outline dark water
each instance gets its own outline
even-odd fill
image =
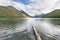
[[[38,34],[40,34],[41,38],[43,39],[41,40],[60,40],[60,19],[55,18],[57,19],[55,19],[49,18],[51,19],[43,18],[45,19],[41,18],[37,18],[39,19],[34,18],[32,19],[33,18],[28,19],[16,18],[10,19],[6,18],[8,19],[0,18],[0,40],[34,40],[34,35],[32,30],[32,26],[36,27]]]

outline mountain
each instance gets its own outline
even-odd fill
[[[58,10],[55,10],[43,16],[43,18],[60,18],[60,9],[56,9]]]
[[[0,18],[26,18],[30,17],[26,15],[25,12],[21,11],[19,11],[13,7],[11,6],[0,6]]]
[[[46,14],[41,13],[43,14],[33,16],[32,18],[41,18]]]

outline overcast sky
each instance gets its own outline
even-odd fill
[[[60,9],[60,0],[0,0],[0,6],[12,6],[16,8],[16,9],[21,11],[22,9],[24,11],[31,16],[39,15],[44,13],[45,14],[46,14],[56,9]]]

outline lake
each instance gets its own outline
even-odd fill
[[[42,40],[60,40],[60,19],[56,18],[25,18],[27,19],[23,18],[10,18],[12,19],[6,18],[0,18],[0,40],[34,40],[34,36],[32,26],[35,27]]]

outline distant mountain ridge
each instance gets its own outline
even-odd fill
[[[26,13],[22,10],[23,11],[20,11],[11,6],[0,6],[0,18],[27,18],[32,17]],[[47,14],[43,14],[43,13],[40,15],[36,15],[31,18],[60,18],[60,9],[56,9],[58,10],[55,10]]]
[[[32,18],[41,18],[46,14],[41,13],[43,14],[33,16]]]

